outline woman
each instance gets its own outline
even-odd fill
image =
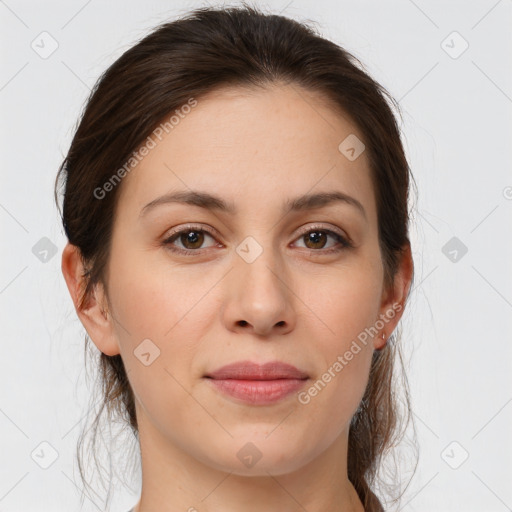
[[[102,76],[90,97],[59,174],[64,183],[62,221],[69,241],[62,254],[62,270],[79,318],[99,352],[104,407],[125,415],[141,447],[142,493],[134,512],[165,511],[378,511],[384,508],[374,492],[381,456],[397,441],[399,417],[391,383],[396,349],[395,330],[404,310],[413,278],[413,264],[408,236],[408,197],[410,172],[386,91],[362,70],[353,56],[300,23],[247,7],[198,9],[183,19],[162,25],[122,55]]]

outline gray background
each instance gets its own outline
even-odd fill
[[[512,0],[444,1],[397,0],[393,1],[276,0],[256,4],[299,20],[315,20],[323,33],[361,58],[370,73],[399,100],[404,114],[403,132],[407,153],[419,189],[411,233],[416,269],[416,286],[401,324],[420,448],[420,465],[398,509],[405,511],[503,511],[512,509],[511,467],[512,271],[512,175],[511,171],[512,111]],[[26,1],[0,0],[1,66],[0,70],[1,142],[2,156],[0,202],[1,247],[0,308],[2,335],[0,366],[0,511],[78,511],[81,485],[74,456],[76,440],[88,409],[92,383],[85,378],[82,332],[60,271],[60,256],[65,240],[53,201],[53,184],[57,168],[67,150],[82,105],[100,73],[153,26],[206,3],[156,1]],[[124,512],[137,501],[139,490],[135,477],[131,493],[117,483],[112,509]],[[99,511],[101,502],[85,498],[82,510]],[[123,440],[123,454],[130,445]]]

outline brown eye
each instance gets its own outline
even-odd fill
[[[338,252],[346,248],[352,247],[351,242],[338,233],[328,229],[310,228],[309,231],[303,232],[299,239],[303,241],[305,248],[310,249],[314,252],[325,253]],[[327,246],[329,238],[333,239],[338,242]]]
[[[188,227],[188,228],[177,231],[163,241],[163,245],[167,247],[170,250],[174,252],[186,254],[200,253],[203,245],[205,242],[205,236],[215,240],[213,236],[203,229]]]
[[[305,241],[306,247],[313,249],[322,249],[325,245],[327,241],[327,236],[325,232],[319,231],[311,231],[303,237]]]
[[[199,231],[186,231],[179,234],[179,239],[180,241],[186,249],[198,249],[202,245],[204,238],[203,232]]]
[[[199,255],[208,247],[203,247],[206,236],[215,241],[214,236],[204,229],[191,226],[172,233],[168,238],[163,241],[163,245],[173,252],[180,253],[186,255]],[[305,244],[305,248],[310,250],[314,253],[325,254],[339,252],[346,248],[353,247],[350,241],[338,233],[328,229],[312,228],[305,232],[298,238]],[[333,239],[334,243],[329,244],[329,239]],[[214,244],[209,246],[214,247]]]

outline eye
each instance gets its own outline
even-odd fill
[[[307,249],[310,249],[314,252],[331,253],[340,251],[346,248],[353,247],[353,246],[349,240],[339,233],[329,229],[324,228],[320,226],[309,227],[304,231],[302,233],[298,240],[303,240]],[[339,244],[324,249],[325,246],[329,237],[335,239]]]
[[[301,234],[297,240],[303,240],[305,243],[305,248],[318,253],[335,253],[347,248],[353,247],[352,243],[342,235],[332,230],[318,226],[308,227]],[[198,226],[190,225],[172,233],[162,242],[170,251],[186,255],[196,255],[201,254],[202,245],[204,244],[205,236],[215,240],[214,236],[210,231]],[[328,238],[334,239],[337,243],[333,246],[325,248]],[[180,248],[176,243],[182,244]]]
[[[213,235],[204,229],[196,226],[187,226],[187,227],[173,233],[162,242],[171,251],[184,254],[198,254],[200,249],[204,242],[205,236],[214,239]],[[176,247],[174,242],[179,242],[183,247]]]

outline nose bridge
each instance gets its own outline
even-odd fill
[[[236,248],[237,255],[236,264],[237,274],[240,273],[240,278],[243,283],[247,284],[249,288],[256,290],[260,288],[264,290],[282,295],[284,293],[282,278],[279,274],[284,272],[283,265],[283,261],[278,251],[276,251],[269,233],[252,236],[247,236]]]
[[[231,282],[234,288],[230,295],[231,299],[229,321],[237,323],[246,322],[252,325],[255,330],[261,333],[266,332],[277,324],[281,326],[286,325],[290,328],[293,322],[291,299],[284,268],[283,259],[272,243],[270,233],[259,233],[261,234],[246,237],[237,247],[234,263],[234,271],[231,277]]]

